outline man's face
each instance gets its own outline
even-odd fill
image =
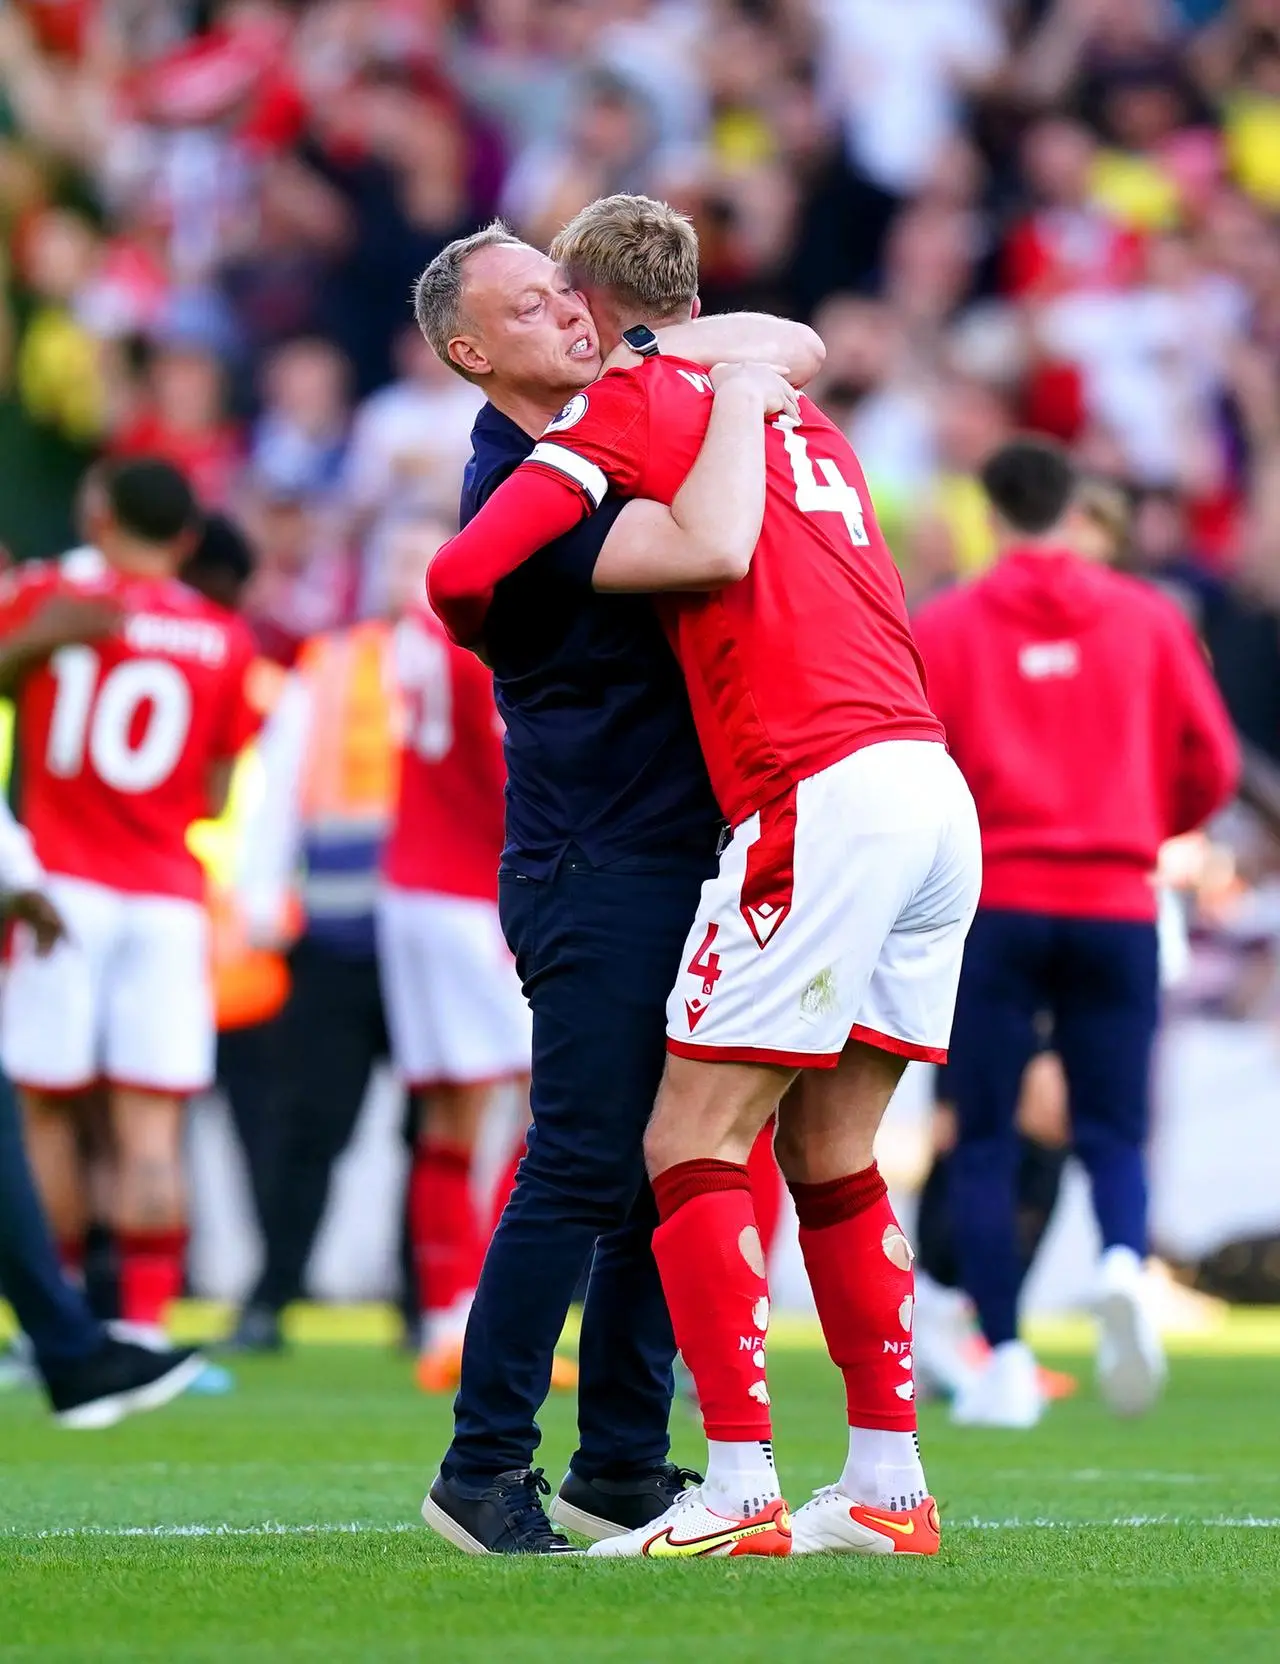
[[[582,296],[575,292],[554,262],[537,250],[520,244],[499,244],[479,249],[467,262],[464,280],[462,329],[449,345],[454,361],[477,377],[484,391],[498,387],[556,397],[567,396],[597,378],[602,364],[596,329]]]

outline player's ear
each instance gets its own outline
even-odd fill
[[[487,357],[469,337],[459,336],[450,340],[447,349],[448,355],[451,362],[471,375],[482,375],[491,371],[491,365]]]
[[[696,319],[700,316],[702,309],[700,295],[695,293],[691,305],[690,316],[691,320]]]

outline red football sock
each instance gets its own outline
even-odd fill
[[[773,1146],[776,1118],[771,1117],[759,1135],[751,1151],[747,1164],[759,1232],[767,1264],[776,1237],[782,1209],[784,1181],[776,1160]]]
[[[120,1229],[117,1234],[120,1263],[120,1306],[122,1317],[128,1322],[155,1327],[162,1325],[168,1305],[181,1293],[188,1233],[185,1227],[151,1231]]]
[[[913,1254],[891,1208],[884,1181],[875,1163],[861,1172],[823,1184],[790,1184],[800,1222],[800,1242],[830,1356],[844,1375],[850,1427],[913,1433],[917,1424],[912,1365],[912,1324],[914,1300]]]
[[[518,1169],[526,1150],[526,1139],[522,1136],[506,1167],[501,1171],[492,1193],[490,1212],[489,1236],[495,1230],[515,1186]]]
[[[769,1441],[771,1429],[764,1351],[768,1317],[768,1283],[746,1166],[707,1158],[680,1163],[654,1178],[653,1187],[661,1222],[653,1237],[653,1249],[670,1312],[677,1345],[694,1379],[707,1437],[717,1441]]]
[[[483,1254],[478,1221],[470,1187],[472,1152],[467,1146],[430,1142],[416,1146],[410,1179],[409,1216],[421,1308],[424,1313],[447,1312],[460,1297],[475,1289]]]

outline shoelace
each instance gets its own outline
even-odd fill
[[[499,1494],[509,1511],[513,1529],[519,1538],[558,1542],[567,1545],[567,1539],[555,1531],[542,1508],[540,1497],[550,1494],[551,1487],[542,1468],[526,1470],[500,1488]]]
[[[686,1489],[702,1486],[705,1477],[698,1471],[684,1467],[672,1466],[668,1475],[673,1485],[677,1486],[682,1491]]]
[[[669,1505],[668,1512],[679,1512],[688,1511],[697,1507],[704,1506],[701,1483],[689,1486],[677,1494]]]

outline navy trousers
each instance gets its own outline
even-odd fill
[[[1023,1072],[1037,1046],[1035,1018],[1046,1010],[1053,1016],[1053,1043],[1067,1079],[1074,1150],[1087,1172],[1104,1247],[1125,1246],[1145,1254],[1147,1203],[1145,1148],[1148,1127],[1151,1053],[1158,1020],[1158,962],[1155,924],[979,909],[966,946],[950,1054],[949,1084],[957,1115],[957,1143],[951,1163],[951,1205],[964,1287],[975,1302],[984,1335],[993,1346],[1015,1338],[1022,1267],[1017,1238],[1015,1192],[1019,1148],[1014,1119]]]
[[[543,882],[504,872],[500,879],[501,919],[533,1011],[532,1125],[514,1191],[488,1250],[467,1329],[453,1440],[442,1467],[447,1477],[480,1485],[502,1471],[529,1466],[541,1435],[535,1418],[548,1391],[553,1354],[582,1271],[591,1262],[579,1351],[579,1445],[571,1466],[585,1478],[620,1477],[652,1468],[667,1457],[674,1338],[650,1244],[657,1216],[644,1169],[642,1140],[665,1062],[665,1008],[704,879],[714,863],[659,873],[596,868],[567,857],[554,878]]]
[[[64,1365],[87,1356],[103,1345],[104,1333],[79,1291],[64,1276],[32,1178],[11,1086],[0,1074],[0,1292],[9,1300],[19,1323],[31,1341],[39,1364]]]

